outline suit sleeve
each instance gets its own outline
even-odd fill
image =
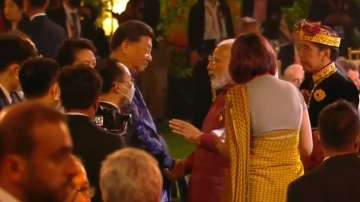
[[[165,150],[167,150],[165,146],[164,142],[162,142],[160,138],[157,137],[157,133],[156,135],[153,130],[149,129],[142,121],[138,120],[136,120],[134,124],[135,133],[137,134],[137,138],[140,144],[139,146],[144,149],[150,153],[157,159],[159,163],[161,168],[171,168],[173,165],[173,160],[169,153]]]

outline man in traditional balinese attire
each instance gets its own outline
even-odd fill
[[[308,88],[303,90],[308,90],[309,99],[308,102],[308,106],[311,124],[313,130],[316,131],[318,123],[318,117],[321,110],[328,105],[340,99],[346,100],[353,104],[354,107],[358,108],[359,98],[359,91],[349,78],[346,77],[339,71],[334,62],[337,56],[338,50],[340,46],[341,38],[329,27],[323,25],[319,22],[310,22],[303,20],[296,25],[296,47],[298,51],[301,63],[307,73],[311,74],[311,79],[304,82],[310,84]],[[319,142],[317,133],[315,132],[314,135],[314,144],[315,142],[314,152],[310,162],[309,169],[314,166],[316,166],[322,162],[323,158],[322,150]]]

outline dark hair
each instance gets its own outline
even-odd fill
[[[321,139],[324,145],[332,149],[336,149],[338,150],[348,146],[354,143],[356,138],[360,131],[360,125],[358,113],[352,104],[344,100],[340,100],[324,108],[321,112],[319,116],[319,130]]]
[[[45,123],[65,123],[65,116],[59,112],[55,110],[42,105],[31,102],[25,102],[9,107],[4,114],[0,122],[0,161],[6,154],[17,154],[22,156],[27,157],[31,154],[35,146],[34,143],[34,139],[33,130],[35,127],[39,127]]]
[[[230,64],[229,68],[231,76],[234,81],[238,83],[245,83],[247,82],[256,76],[268,73],[275,74],[276,72],[276,61],[274,52],[270,48],[270,44],[266,40],[266,39],[259,35],[254,33],[246,33],[238,36],[235,41],[232,48]]]
[[[82,64],[74,67],[65,67],[61,73],[59,77],[59,84],[61,92],[61,99],[62,103],[66,110],[77,109],[86,109],[90,107],[95,103],[101,92],[102,86],[102,80],[98,72],[87,65]]]
[[[152,28],[148,25],[140,21],[134,20],[129,20],[119,25],[119,26],[113,35],[110,45],[111,46],[111,50],[115,50],[117,48],[126,40],[133,42],[139,41],[142,36],[148,36],[152,38],[154,37],[154,32]]]
[[[2,72],[6,71],[9,65],[15,63],[20,64],[24,61],[29,58],[37,55],[36,51],[34,47],[29,41],[25,40],[25,39],[13,34],[0,34],[0,72]]]
[[[74,63],[75,59],[75,55],[76,55],[78,51],[86,49],[92,51],[96,56],[97,51],[95,47],[91,41],[86,39],[67,39],[58,50],[58,52],[56,58],[60,65],[60,66],[64,66],[71,65]]]
[[[10,0],[13,1],[17,6],[18,7],[21,9],[23,8],[23,0]]]
[[[125,75],[127,74],[123,68],[114,60],[109,58],[102,61],[98,64],[96,68],[98,71],[103,81],[102,93],[105,94],[105,93],[109,93],[115,82],[123,80]]]
[[[20,84],[26,98],[33,98],[40,97],[46,95],[50,88],[57,80],[57,78],[60,72],[60,67],[56,61],[52,59],[48,58],[34,58],[26,61],[24,63],[21,67],[19,73]]]
[[[48,0],[29,0],[29,4],[33,7],[41,7],[45,6]]]

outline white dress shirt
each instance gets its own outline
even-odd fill
[[[70,38],[76,37],[74,32],[73,27],[76,26],[78,31],[78,36],[80,36],[81,32],[81,30],[80,17],[77,9],[73,9],[68,6],[64,3],[63,4],[66,16],[66,27],[69,39]],[[75,24],[74,23],[72,19],[72,13],[76,13],[77,17]]]
[[[220,4],[218,0],[215,5],[207,0],[205,0],[205,23],[204,36],[204,40],[214,40],[214,39],[218,42],[219,42],[227,37],[227,33],[224,15],[223,14],[220,10],[219,8]]]

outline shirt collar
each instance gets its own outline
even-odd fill
[[[330,76],[337,71],[337,69],[335,65],[335,63],[332,63],[323,68],[318,72],[313,75],[312,77],[315,84],[318,84],[319,83],[326,78]]]
[[[114,107],[118,110],[120,111],[119,107],[114,103],[113,102],[105,101],[101,100],[103,101],[100,101],[100,102],[108,104]]]
[[[44,12],[40,12],[42,13],[38,13],[30,17],[30,21],[34,20],[36,17],[45,16],[46,16],[46,13]]]
[[[2,188],[0,186],[0,201],[9,202],[20,202],[20,200],[19,200],[6,191]]]
[[[77,112],[68,112],[65,114],[70,115],[82,116],[89,117],[89,116],[83,113]]]
[[[0,83],[0,88],[3,92],[5,96],[8,101],[8,103],[12,103],[12,101],[9,91],[1,84]]]

